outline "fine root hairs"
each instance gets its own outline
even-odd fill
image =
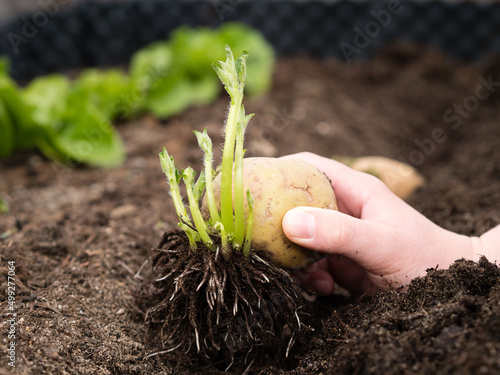
[[[275,353],[281,359],[288,357],[293,346],[307,326],[302,323],[304,298],[300,287],[287,272],[252,252],[249,258],[233,251],[229,257],[202,247],[190,252],[187,236],[181,230],[165,235],[153,259],[153,268],[155,272],[155,299],[160,302],[148,310],[145,318],[149,336],[158,326],[163,350],[157,350],[147,356],[161,355],[174,352],[183,353],[192,361],[200,363],[208,359],[210,363],[218,363],[228,368],[236,364],[245,366],[239,370],[247,371],[251,366],[264,360]]]

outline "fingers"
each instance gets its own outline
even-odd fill
[[[349,259],[342,256],[333,255],[326,259],[327,260],[329,273],[332,275],[336,283],[348,290],[352,293],[357,294],[365,293],[373,288],[371,280],[362,267]]]
[[[442,253],[430,252],[435,225],[396,196],[376,177],[356,171],[336,161],[309,153],[302,153],[288,156],[306,161],[322,171],[330,179],[338,200],[339,211],[308,207],[298,207],[286,212],[282,222],[283,231],[290,240],[304,247],[331,255],[327,263],[312,273],[306,283],[322,293],[328,292],[334,281],[354,292],[366,291],[372,286],[386,286],[392,283],[404,283],[412,277],[420,275],[420,271],[435,263],[438,258],[443,258]]]
[[[367,292],[372,288],[372,284],[366,272],[358,265],[352,261],[342,256],[333,255],[318,261],[305,269],[293,271],[293,274],[300,282],[320,296],[324,296],[331,295],[334,291],[337,284],[355,294],[359,294]]]
[[[377,250],[393,248],[388,242],[392,237],[385,226],[379,224],[358,219],[337,211],[308,207],[298,207],[286,212],[282,224],[285,235],[292,241],[304,247],[325,253],[342,255],[352,260],[364,268],[369,270],[374,268],[374,262],[379,263],[386,260],[387,254],[383,251]]]
[[[293,275],[298,278],[301,283],[313,291],[317,294],[322,296],[326,296],[332,294],[335,288],[335,284],[331,274],[329,272],[329,268],[327,259],[325,258],[315,263],[304,269],[293,271]]]

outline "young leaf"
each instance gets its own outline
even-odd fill
[[[238,80],[239,85],[243,85],[244,86],[246,79],[246,70],[247,72],[246,65],[246,61],[248,56],[248,52],[244,50],[243,51],[242,56],[236,60],[235,66],[236,68],[236,72]]]
[[[248,95],[253,96],[268,92],[272,84],[272,80],[276,57],[272,46],[260,32],[247,25],[237,22],[226,22],[218,29],[221,39],[235,51],[239,51],[246,49],[250,53],[246,63],[248,79],[245,90]]]
[[[206,185],[205,172],[202,170],[194,186],[193,191],[195,200],[199,205],[199,202],[203,195],[205,188]]]

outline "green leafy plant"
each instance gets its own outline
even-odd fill
[[[109,69],[105,70],[93,69],[85,69],[79,76],[75,83],[75,90],[88,97],[88,100],[101,112],[108,118],[112,120],[119,119],[126,119],[131,117],[138,112],[140,106],[134,106],[132,94],[126,95],[133,92],[134,88],[133,82],[128,74],[119,69]]]
[[[31,118],[31,112],[26,106],[21,96],[20,91],[17,85],[8,75],[9,65],[7,59],[0,59],[0,109],[2,137],[0,137],[1,146],[0,153],[1,156],[7,156],[16,149],[25,149],[33,146],[33,139],[38,132]]]
[[[120,69],[86,69],[73,81],[63,75],[54,74],[37,78],[24,88],[20,88],[8,75],[8,63],[6,59],[0,60],[0,157],[7,157],[17,150],[38,148],[47,158],[68,164],[84,163],[105,167],[117,166],[124,160],[125,154],[121,140],[112,123],[118,119],[126,120],[145,112],[163,119],[183,111],[190,106],[209,104],[218,97],[220,89],[217,79],[208,67],[208,63],[222,56],[226,42],[236,47],[243,41],[255,49],[255,58],[249,62],[249,73],[257,84],[249,86],[248,93],[259,94],[269,89],[274,61],[274,53],[270,45],[256,30],[239,23],[229,23],[217,29],[183,27],[173,32],[170,39],[153,43],[135,53],[131,60],[128,74]]]
[[[111,123],[111,118],[104,108],[98,106],[106,101],[99,102],[95,97],[96,90],[83,89],[63,75],[56,74],[37,78],[24,88],[20,88],[8,75],[7,61],[3,60],[0,71],[0,157],[6,157],[16,150],[37,148],[50,159],[69,164],[76,162],[86,163],[104,167],[119,165],[124,160],[124,151],[121,139]]]
[[[96,90],[86,90],[78,83],[72,82],[63,75],[50,75],[35,79],[21,92],[24,104],[30,111],[33,128],[37,129],[33,140],[37,147],[50,159],[66,163],[78,162],[91,164],[103,167],[111,167],[121,164],[124,158],[124,151],[121,139],[111,123],[110,110],[103,107],[104,99],[100,103],[97,98]]]
[[[273,49],[260,32],[241,23],[231,22],[223,24],[219,29],[181,27],[173,32],[169,40],[155,42],[134,55],[132,59],[130,68],[132,80],[139,86],[149,87],[144,99],[144,110],[151,113],[160,118],[165,118],[177,114],[194,105],[206,105],[212,102],[218,97],[220,90],[219,82],[210,67],[213,61],[220,60],[225,57],[225,45],[229,45],[233,50],[241,50],[246,49],[252,52],[247,62],[247,67],[249,79],[246,90],[249,95],[257,95],[268,91],[270,87],[275,58]],[[161,78],[151,80],[152,76]]]
[[[231,99],[228,116],[225,126],[225,141],[223,151],[221,171],[223,198],[220,203],[220,215],[217,207],[212,184],[214,174],[212,161],[213,157],[212,142],[207,133],[206,129],[202,132],[195,131],[199,146],[204,152],[204,162],[205,168],[195,182],[195,172],[190,166],[181,172],[176,168],[173,158],[165,148],[160,154],[161,165],[169,183],[171,195],[173,199],[179,220],[179,225],[184,231],[188,237],[193,250],[197,249],[200,242],[209,249],[215,250],[213,237],[220,238],[222,247],[222,253],[226,254],[232,249],[242,251],[247,257],[250,251],[252,231],[253,213],[252,209],[253,201],[250,191],[244,191],[243,184],[243,161],[244,153],[243,144],[245,131],[249,121],[253,115],[246,115],[242,103],[246,78],[246,62],[248,54],[245,50],[242,56],[235,60],[230,47],[226,46],[227,61],[217,61],[212,65]],[[180,193],[179,183],[182,179],[185,184],[188,198],[188,203],[192,221],[188,215]],[[200,204],[205,188],[209,215],[208,220],[204,219],[200,209]],[[245,225],[245,193],[250,211],[247,220],[250,225]]]

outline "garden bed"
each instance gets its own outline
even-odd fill
[[[135,297],[152,264],[146,262],[166,231],[174,229],[177,219],[157,155],[165,145],[180,167],[191,165],[199,171],[202,157],[191,130],[207,127],[216,144],[221,143],[222,125],[227,106],[225,94],[213,106],[193,109],[162,123],[148,116],[117,126],[125,142],[128,158],[123,166],[109,171],[84,167],[70,168],[54,164],[35,154],[17,154],[0,164],[0,193],[10,203],[10,212],[0,218],[2,274],[8,275],[7,261],[15,260],[16,300],[16,367],[19,373],[85,374],[189,374],[217,372],[214,368],[196,369],[163,355],[144,358],[155,350],[145,343],[144,310]],[[381,155],[414,163],[427,179],[427,185],[413,196],[409,203],[436,223],[447,229],[469,235],[478,235],[500,223],[500,126],[500,60],[490,59],[471,65],[452,62],[438,52],[411,45],[399,45],[385,49],[369,62],[349,64],[303,58],[281,58],[277,65],[272,92],[259,98],[246,99],[246,112],[257,114],[247,130],[247,156],[279,156],[306,150],[323,155]],[[480,263],[460,262],[449,271],[431,270],[428,276],[413,282],[407,295],[391,290],[372,297],[352,298],[336,296],[312,300],[309,324],[316,329],[304,342],[297,344],[292,359],[254,370],[263,374],[370,373],[500,373],[500,270],[483,259]],[[2,352],[6,351],[7,323],[2,319]],[[0,368],[7,368],[8,359],[2,355]],[[7,296],[7,287],[2,283],[2,299]],[[439,127],[446,136],[434,137]]]

